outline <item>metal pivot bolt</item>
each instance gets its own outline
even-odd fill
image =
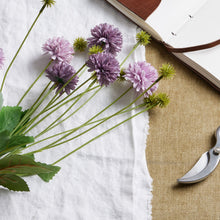
[[[214,153],[218,155],[220,154],[220,126],[216,131],[216,136],[217,142],[216,140],[216,145],[213,150],[213,154]]]
[[[220,153],[220,147],[216,147],[213,151],[213,153],[219,155]]]

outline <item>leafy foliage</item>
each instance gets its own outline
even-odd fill
[[[18,191],[29,191],[29,188],[26,182],[20,177],[16,175],[6,174],[2,174],[4,175],[0,175],[0,185],[1,185],[9,189],[9,190]]]
[[[3,96],[1,91],[0,94],[0,111],[3,105]]]
[[[49,167],[51,170],[51,172],[46,173],[42,173],[38,174],[39,177],[46,182],[49,182],[55,175],[55,174],[59,172],[60,168],[61,167],[49,165],[45,164],[41,164],[46,167],[50,166]]]
[[[19,135],[11,135],[11,133],[17,126],[26,113],[26,111],[22,111],[22,108],[17,106],[12,107],[8,106],[4,106],[0,111],[0,156],[5,154],[4,153],[10,152],[13,148],[13,151],[16,147],[25,147],[27,143],[28,144],[34,142],[34,138],[29,136]]]
[[[28,187],[25,181],[19,176],[17,176],[21,174],[30,175],[34,175],[38,174],[44,181],[49,182],[52,178],[60,169],[60,167],[46,164],[34,161],[35,160],[31,157],[22,155],[11,155],[0,160],[0,185],[4,186],[10,190],[19,191],[29,191]]]
[[[7,130],[3,130],[5,131],[0,132],[0,156],[4,154],[4,153],[11,152],[9,151],[16,149],[14,148],[25,147],[26,145],[26,144],[34,142],[34,138],[30,136],[19,135],[11,136],[10,137],[10,132]]]
[[[22,114],[21,107],[13,106],[14,107],[8,106],[3,106],[0,112],[0,131],[7,130],[11,132],[14,130],[14,129],[18,124],[21,118]]]

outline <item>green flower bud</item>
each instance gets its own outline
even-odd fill
[[[138,33],[137,33],[136,37],[137,43],[139,43],[141,45],[145,46],[150,43],[150,38],[151,36],[144,31],[143,30],[141,31]]]
[[[87,42],[84,38],[80,37],[78,38],[77,38],[74,40],[73,47],[76,52],[81,52],[85,51],[85,50],[87,47]]]
[[[55,4],[55,0],[42,0],[42,3],[46,5],[48,7],[50,7]]]
[[[153,107],[158,106],[162,108],[166,107],[169,103],[169,97],[164,93],[160,93],[157,95],[154,94],[144,99],[144,105],[147,107],[151,106]]]
[[[156,98],[157,98],[158,106],[162,108],[166,107],[169,103],[170,101],[168,96],[166,95],[168,94],[163,93],[159,93],[161,94],[158,94]]]
[[[95,45],[90,48],[89,49],[89,55],[100,53],[104,52],[103,51],[102,47],[99,45]]]
[[[127,73],[124,72],[124,68],[122,68],[120,72],[120,76],[118,78],[119,80],[124,81],[125,80],[124,75]]]
[[[174,77],[175,73],[174,67],[172,65],[168,64],[163,64],[159,71],[160,75],[164,77],[162,78],[171,79]]]
[[[157,99],[155,94],[153,94],[148,97],[144,98],[144,104],[146,107],[151,106],[156,106],[157,104]]]

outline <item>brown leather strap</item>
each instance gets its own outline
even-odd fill
[[[220,39],[217,40],[206,44],[205,44],[194,46],[182,48],[175,48],[165,43],[165,42],[163,43],[167,49],[171,52],[176,53],[180,53],[189,52],[201,50],[211,48],[220,44]]]

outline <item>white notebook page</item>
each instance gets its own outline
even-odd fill
[[[187,47],[194,46],[211,42],[220,39],[220,0],[209,0],[204,4],[200,10],[195,13],[192,18],[185,23],[176,33],[176,36],[171,36],[173,37],[166,42],[176,48],[181,47]],[[198,51],[185,53],[184,55],[199,65],[213,75],[216,79],[220,80],[220,45],[219,45],[212,48]]]
[[[190,14],[191,16],[193,14],[203,6],[207,0],[162,0],[160,4],[156,10],[147,18],[146,23],[150,25],[162,38],[166,43],[177,31],[178,31],[180,27],[186,23],[190,18]]]

